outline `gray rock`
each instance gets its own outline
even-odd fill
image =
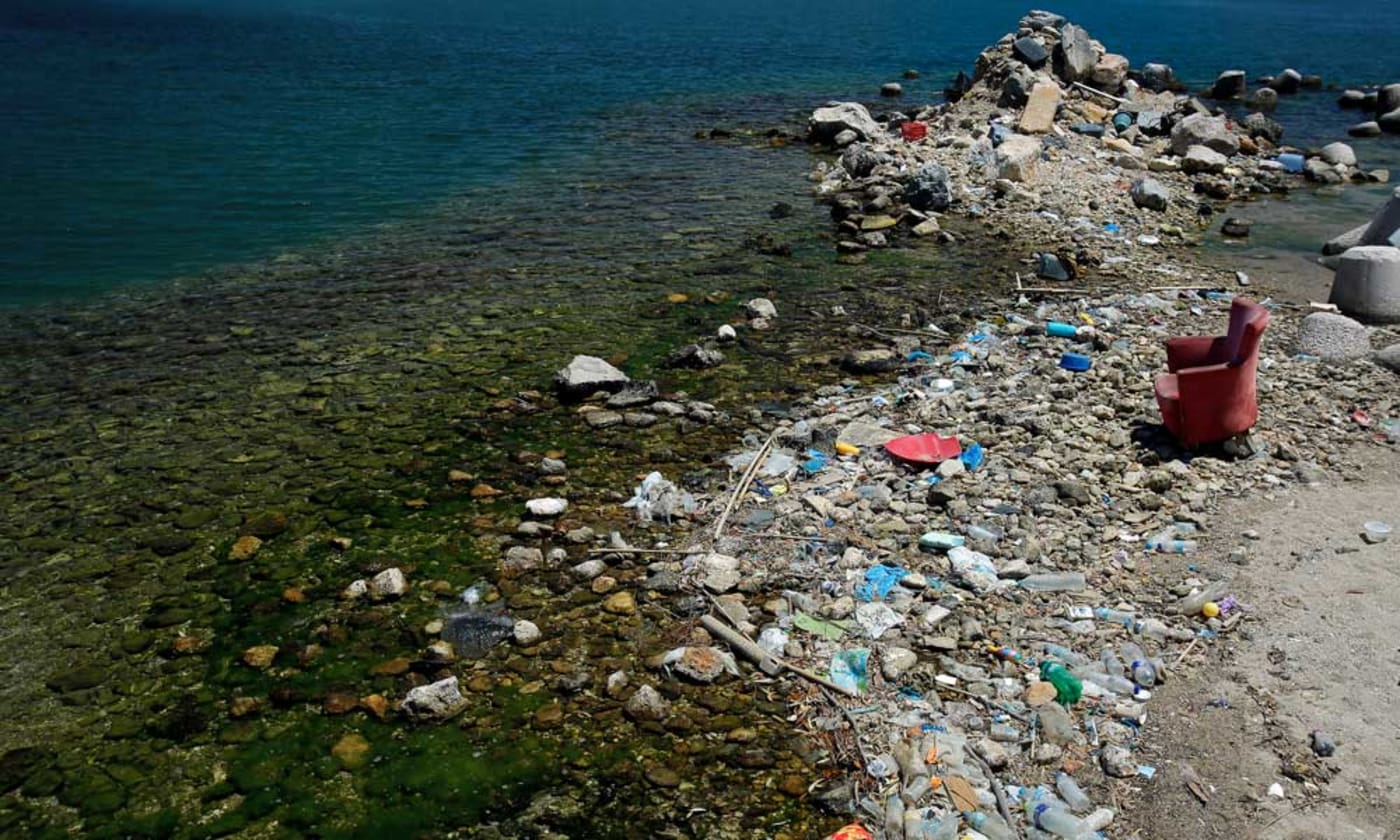
[[[1159,92],[1176,88],[1177,82],[1173,68],[1169,65],[1161,63],[1148,63],[1142,66],[1141,75],[1141,82],[1143,87],[1152,92]]]
[[[1348,136],[1362,138],[1371,138],[1380,136],[1382,132],[1380,125],[1377,121],[1372,120],[1354,124],[1347,129]]]
[[[457,676],[452,676],[434,683],[410,689],[401,705],[402,711],[410,717],[418,720],[431,721],[444,721],[456,715],[466,707],[467,701],[460,691]]]
[[[1386,347],[1376,354],[1375,359],[1377,363],[1397,373],[1400,373],[1400,342]]]
[[[1246,91],[1247,83],[1247,76],[1245,70],[1228,70],[1221,73],[1213,84],[1210,95],[1212,99],[1223,100],[1228,100],[1242,97]]]
[[[1218,173],[1224,170],[1228,163],[1227,157],[1203,145],[1194,145],[1187,150],[1182,160],[1182,168],[1185,173]]]
[[[555,386],[561,395],[571,397],[586,397],[599,390],[614,392],[619,390],[629,382],[628,376],[601,358],[585,355],[576,355],[569,365],[557,372],[555,378]]]
[[[1170,190],[1155,179],[1143,177],[1133,183],[1130,194],[1133,201],[1136,206],[1159,211],[1164,211],[1167,207],[1171,197]]]
[[[1032,69],[1038,69],[1044,66],[1049,59],[1050,53],[1040,39],[1032,36],[1027,36],[1015,40],[1012,45],[1012,53],[1015,58]]]
[[[1338,98],[1337,102],[1338,106],[1344,109],[1352,109],[1361,108],[1366,101],[1366,94],[1359,90],[1353,89],[1346,89]]]
[[[620,409],[625,408],[631,408],[652,403],[660,396],[659,388],[654,380],[644,380],[640,381],[629,381],[607,399],[606,405],[610,408]]]
[[[725,355],[720,351],[704,347],[698,344],[689,344],[670,352],[663,362],[664,367],[677,368],[700,369],[714,367],[724,363]]]
[[[1336,745],[1332,738],[1320,730],[1316,730],[1311,733],[1310,740],[1310,747],[1315,754],[1321,757],[1330,757],[1335,753]]]
[[[1020,22],[1020,26],[1038,31],[1050,29],[1059,29],[1065,25],[1067,21],[1065,17],[1056,13],[1043,10],[1031,10]]]
[[[377,574],[369,581],[368,590],[371,597],[378,599],[395,598],[400,597],[408,592],[408,583],[402,571],[396,567],[387,569]]]
[[[1232,216],[1226,218],[1222,224],[1221,229],[1222,234],[1229,237],[1242,238],[1248,237],[1252,226],[1252,222],[1248,220]]]
[[[624,707],[625,714],[635,721],[660,721],[667,717],[670,711],[670,703],[654,688],[648,685],[643,685],[628,699]]]
[[[1052,253],[1045,252],[1038,255],[1037,261],[1036,276],[1047,279],[1059,281],[1068,281],[1072,279],[1071,273],[1060,258]]]
[[[535,570],[541,568],[544,563],[544,555],[540,549],[526,546],[513,546],[507,549],[501,563],[501,567],[504,572],[517,574]]]
[[[847,129],[837,133],[831,141],[833,145],[839,148],[843,148],[861,139],[861,135],[856,131]]]
[[[809,133],[812,138],[820,142],[832,142],[843,131],[853,131],[859,139],[873,140],[884,136],[885,132],[879,123],[874,120],[864,105],[856,102],[833,102],[816,109],[809,118]]]
[[[1305,317],[1301,323],[1298,336],[1298,352],[1316,357],[1329,362],[1344,362],[1367,356],[1370,352],[1370,330],[1364,325],[1343,315],[1317,311]]]
[[[1343,174],[1332,165],[1318,158],[1311,158],[1304,163],[1304,175],[1308,180],[1325,184],[1336,184],[1341,183],[1345,180]]]
[[[1322,255],[1329,256],[1340,254],[1349,249],[1362,244],[1362,239],[1372,223],[1367,223],[1356,227],[1327,241],[1322,248]]]
[[[1400,107],[1384,113],[1376,120],[1379,127],[1386,133],[1400,133]]]
[[[1297,93],[1302,84],[1302,74],[1291,68],[1287,68],[1280,73],[1270,82],[1269,87],[1280,94],[1289,95]]]
[[[1357,245],[1389,245],[1400,247],[1400,241],[1397,241],[1397,232],[1400,232],[1400,188],[1396,188],[1382,209],[1365,228]]]
[[[900,436],[899,432],[861,420],[853,420],[839,431],[836,440],[862,448],[880,446]]]
[[[1026,104],[1030,93],[1037,80],[1036,74],[1023,65],[1018,64],[1013,69],[1004,83],[997,103],[999,107],[1008,108],[1021,108]]]
[[[1095,64],[1090,76],[1092,84],[1096,87],[1107,92],[1115,93],[1121,89],[1128,76],[1129,68],[1129,62],[1127,58],[1121,55],[1106,52]]]
[[[1246,102],[1249,106],[1261,111],[1272,111],[1277,108],[1279,96],[1278,92],[1268,87],[1257,89]]]
[[[1165,129],[1163,122],[1165,116],[1162,112],[1153,110],[1146,110],[1138,112],[1135,124],[1143,133],[1154,136],[1162,134]]]
[[[545,497],[528,500],[526,504],[526,510],[531,516],[546,518],[562,515],[568,508],[568,500],[561,498]]]
[[[900,363],[900,356],[891,350],[883,348],[856,350],[850,351],[843,356],[841,363],[842,369],[852,373],[861,374],[868,374],[889,372],[897,368]]]
[[[591,428],[600,430],[622,425],[624,421],[624,415],[620,412],[604,410],[587,412],[583,416],[586,423]]]
[[[1375,109],[1379,113],[1386,113],[1400,108],[1400,83],[1383,86],[1377,91]]]
[[[1090,79],[1094,67],[1098,60],[1098,54],[1087,31],[1075,24],[1065,24],[1060,31],[1060,41],[1054,49],[1054,72],[1067,83],[1086,82]]]
[[[1047,743],[1061,746],[1073,743],[1076,739],[1078,732],[1073,719],[1067,710],[1058,703],[1051,702],[1041,707],[1037,712],[1037,717],[1043,738]]]
[[[1133,759],[1131,751],[1122,746],[1114,745],[1101,750],[1100,759],[1103,771],[1108,775],[1115,778],[1129,778],[1137,775],[1137,764]]]
[[[1276,144],[1281,140],[1284,132],[1281,124],[1264,114],[1255,112],[1248,115],[1241,124],[1250,137],[1259,138],[1264,138]]]
[[[534,644],[541,639],[542,633],[537,625],[527,620],[515,621],[513,628],[513,635],[516,643],[522,646],[529,646]]]
[[[898,647],[890,647],[885,650],[881,658],[881,668],[883,676],[888,680],[897,681],[907,672],[918,663],[918,658],[915,652],[906,648]]]
[[[1354,151],[1347,143],[1335,142],[1326,145],[1319,150],[1319,155],[1325,162],[1335,165],[1356,166],[1357,160]]]
[[[740,560],[732,556],[714,552],[710,552],[702,557],[697,564],[702,583],[713,594],[724,594],[735,588],[742,579]]]
[[[1400,322],[1400,248],[1384,245],[1356,247],[1348,250],[1340,256],[1329,300],[1346,314],[1374,322],[1391,323]]]
[[[1174,154],[1185,155],[1192,146],[1204,146],[1223,155],[1235,155],[1239,149],[1239,138],[1227,128],[1225,117],[1212,117],[1199,114],[1193,114],[1180,121],[1173,127],[1171,135],[1171,146]]]
[[[866,143],[854,143],[845,149],[840,158],[841,167],[853,177],[858,178],[866,177],[877,167],[890,161],[889,155],[874,150]]]
[[[918,169],[905,187],[904,198],[909,205],[920,212],[941,212],[948,208],[952,199],[949,175],[944,167],[936,163],[928,163]]]
[[[745,304],[745,312],[749,318],[763,318],[769,320],[777,319],[777,313],[776,308],[772,301],[766,298],[756,298],[749,301]]]
[[[901,96],[903,92],[902,84],[898,82],[883,83],[880,89],[880,95],[886,97],[892,98]]]

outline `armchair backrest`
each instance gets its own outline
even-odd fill
[[[1237,297],[1232,302],[1229,323],[1229,328],[1226,340],[1226,350],[1230,365],[1237,366],[1245,363],[1255,357],[1262,335],[1270,320],[1270,313],[1266,308],[1247,298]]]

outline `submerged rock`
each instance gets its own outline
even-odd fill
[[[579,398],[588,396],[600,390],[612,392],[618,391],[630,381],[627,375],[601,358],[585,355],[576,355],[567,366],[556,373],[555,386],[562,396]]]
[[[511,637],[515,630],[515,622],[502,612],[466,607],[448,613],[443,620],[442,638],[451,643],[456,654],[461,657],[475,659],[481,658],[493,647]]]

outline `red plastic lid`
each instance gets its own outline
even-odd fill
[[[959,439],[955,436],[943,437],[933,433],[926,433],[893,439],[884,445],[888,453],[898,459],[914,463],[927,464],[936,464],[948,459],[960,456],[962,450]]]

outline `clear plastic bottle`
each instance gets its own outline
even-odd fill
[[[1064,772],[1059,772],[1056,776],[1056,789],[1060,796],[1072,811],[1081,812],[1088,811],[1092,806],[1092,801],[1081,789],[1072,776]]]
[[[1100,661],[1106,673],[1112,676],[1123,677],[1125,674],[1125,667],[1110,645],[1106,645],[1101,649]]]
[[[1150,699],[1150,694],[1125,677],[1113,676],[1087,666],[1074,669],[1074,674],[1083,680],[1091,682],[1113,693],[1141,700]]]
[[[1068,648],[1054,643],[1045,643],[1042,647],[1042,651],[1045,655],[1053,657],[1072,667],[1089,664],[1088,658]]]
[[[1094,615],[1097,620],[1120,624],[1127,627],[1131,627],[1136,620],[1136,614],[1131,611],[1117,610],[1101,607],[1094,609]]]
[[[905,803],[912,808],[931,791],[931,783],[928,776],[917,776],[907,783],[903,789],[902,796]]]
[[[902,799],[896,794],[891,794],[887,799],[885,804],[884,821],[885,833],[887,837],[901,837],[904,832],[905,809]]]
[[[991,840],[1015,840],[1016,836],[1012,830],[999,815],[972,811],[962,813],[969,827]]]
[[[1141,647],[1132,642],[1123,642],[1121,647],[1124,658],[1127,662],[1131,672],[1133,680],[1143,687],[1150,688],[1156,685],[1157,681],[1156,670]]]
[[[1032,575],[1020,580],[1018,585],[1022,590],[1047,592],[1062,591],[1082,591],[1088,586],[1083,572],[1055,572]]]
[[[1090,831],[1099,831],[1111,824],[1116,816],[1116,812],[1111,808],[1104,807],[1098,809],[1092,813],[1083,820]]]
[[[1028,819],[1035,827],[1066,840],[1079,840],[1081,836],[1091,832],[1083,822],[1065,809],[1063,804],[1050,797],[1043,791],[1037,791],[1036,795],[1024,803],[1025,812]]]
[[[1134,632],[1143,636],[1161,641],[1169,639],[1180,641],[1185,641],[1192,638],[1190,631],[1175,629],[1156,619],[1143,619],[1134,623],[1131,628]]]
[[[1169,539],[1161,540],[1153,539],[1146,543],[1147,550],[1159,553],[1180,554],[1193,553],[1197,547],[1197,540]]]

